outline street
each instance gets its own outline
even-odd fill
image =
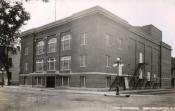
[[[156,111],[174,111],[175,109],[175,93],[168,94],[154,95],[131,95],[131,97],[116,97],[114,96],[115,92],[110,92],[111,96],[104,96],[104,92],[93,92],[95,93],[86,92],[70,90],[48,89],[35,88],[13,87],[6,87],[2,88],[1,86],[0,91],[0,111],[121,111],[142,111],[140,110],[152,111],[153,109]],[[154,108],[152,109],[149,108]]]

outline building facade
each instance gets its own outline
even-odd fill
[[[21,36],[22,40],[21,41],[22,51],[21,49],[20,82],[23,85],[29,85],[35,87],[76,87],[99,88],[106,88],[110,87],[112,83],[117,82],[121,88],[126,89],[132,87],[131,82],[133,77],[135,86],[142,84],[139,88],[153,88],[155,85],[146,85],[149,83],[156,84],[156,87],[160,87],[167,88],[171,86],[171,47],[163,42],[162,41],[162,32],[152,25],[137,27],[131,25],[126,21],[98,6],[94,7],[78,13],[66,18],[40,27],[23,32]],[[112,67],[117,58],[120,58],[123,65],[122,68]],[[140,79],[147,80],[142,83],[138,83]],[[122,70],[122,74],[118,75],[117,70]],[[148,65],[139,66],[143,63]],[[120,79],[116,79],[117,76]]]
[[[171,68],[172,78],[172,88],[174,88],[175,86],[175,58],[172,57],[172,64],[171,62],[172,66]]]

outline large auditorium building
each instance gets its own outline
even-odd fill
[[[63,87],[94,88],[111,88],[119,85],[121,89],[133,89],[156,88],[167,88],[171,87],[171,47],[162,41],[162,33],[159,29],[152,25],[138,26],[132,26],[126,21],[106,10],[98,6],[96,6],[81,12],[76,13],[71,16],[40,27],[25,31],[21,35],[21,44],[22,48],[21,52],[20,75],[20,85],[27,85],[35,87],[52,87],[56,88]]]

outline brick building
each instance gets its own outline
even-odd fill
[[[175,58],[172,57],[172,62],[171,60],[172,68],[171,66],[172,79],[172,87],[175,87]]]
[[[120,88],[126,89],[127,88],[153,88],[160,87],[167,88],[171,86],[171,47],[162,41],[162,32],[152,25],[149,25],[140,27],[132,26],[126,21],[98,6],[96,6],[63,19],[46,25],[23,32],[21,36],[22,37],[21,44],[22,48],[21,52],[20,81],[21,85],[31,85],[34,87],[76,87],[99,88],[105,88],[109,87],[115,82],[119,84]],[[117,71],[117,67],[112,67],[117,58],[120,58],[123,65],[122,74],[118,75]]]

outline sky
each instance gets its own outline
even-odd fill
[[[175,0],[55,0],[51,0],[47,3],[42,2],[42,0],[32,0],[29,2],[24,2],[24,7],[31,15],[31,19],[25,23],[27,24],[21,28],[21,31],[23,31],[50,23],[55,21],[55,18],[56,17],[56,21],[57,20],[70,16],[75,13],[92,7],[98,5],[118,16],[125,20],[130,24],[134,26],[141,26],[145,25],[152,24],[162,31],[162,33],[163,41],[171,46],[173,50],[172,51],[172,56],[175,57]],[[55,2],[56,1],[56,11],[55,12]]]

